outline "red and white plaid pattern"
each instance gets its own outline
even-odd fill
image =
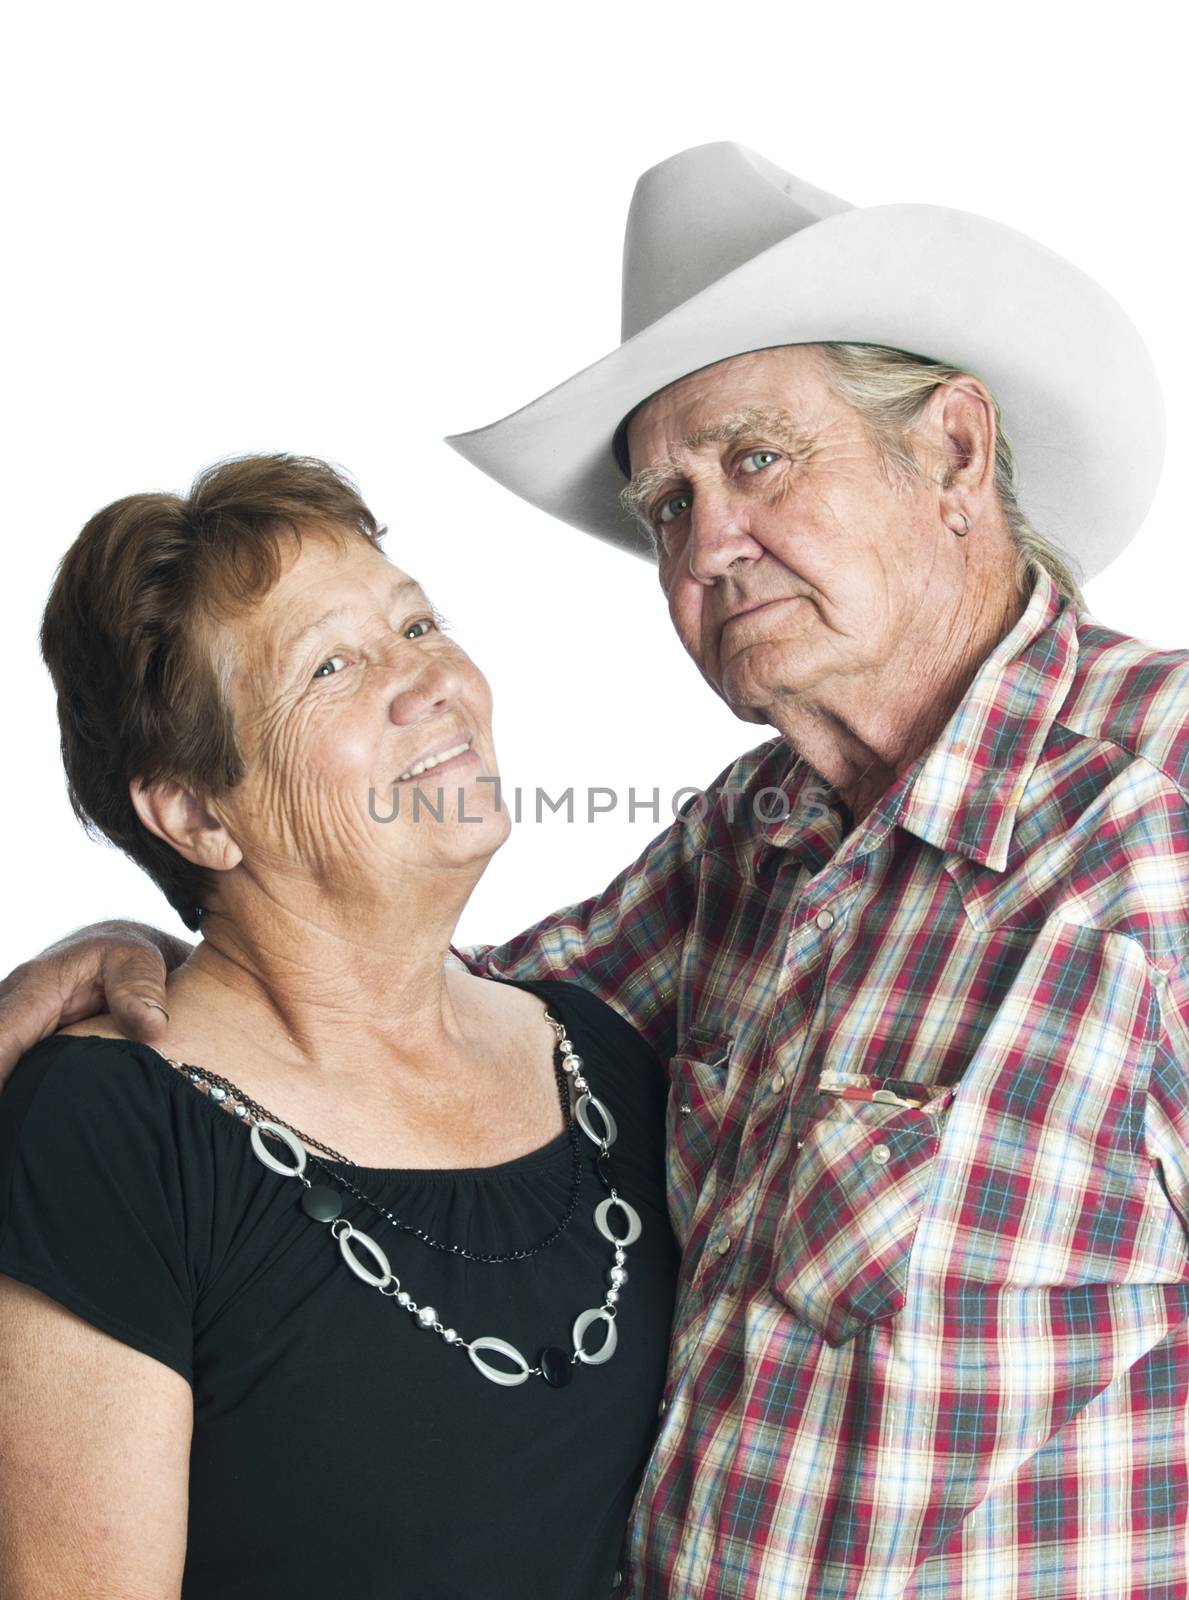
[[[619,1009],[669,1062],[668,1153],[672,1218],[684,1250],[666,1407],[630,1528],[623,1593],[641,1597],[706,1596],[1035,1600],[1186,1596],[1189,1591],[1189,1013],[1185,953],[1189,930],[1189,654],[1159,651],[1075,616],[1041,574],[1020,622],[987,659],[941,737],[850,833],[835,797],[776,739],[743,756],[603,893],[468,961],[502,976],[577,978]],[[788,797],[788,816],[762,823],[775,809],[769,789]]]

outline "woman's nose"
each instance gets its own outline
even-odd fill
[[[456,664],[442,657],[437,657],[419,662],[415,676],[402,678],[394,690],[390,704],[390,717],[393,722],[403,724],[423,720],[428,714],[446,709],[458,696],[462,677]]]

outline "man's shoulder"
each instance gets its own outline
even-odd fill
[[[1077,671],[1057,720],[1060,725],[1086,738],[1114,745],[1161,771],[1184,794],[1189,795],[1189,650],[1161,648],[1093,621],[1079,626]]]

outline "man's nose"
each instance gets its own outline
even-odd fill
[[[740,557],[755,559],[763,553],[762,547],[749,530],[748,523],[751,506],[747,501],[737,498],[724,486],[702,486],[695,494],[690,513],[690,527],[687,548],[689,571],[697,581],[709,584],[715,582]]]

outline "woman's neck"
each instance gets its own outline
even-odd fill
[[[465,896],[451,896],[435,884],[431,893],[404,895],[399,905],[337,907],[324,896],[315,904],[296,905],[251,892],[232,907],[213,908],[203,917],[202,937],[190,958],[169,977],[168,998],[173,1026],[183,1033],[221,1034],[248,1042],[278,1064],[336,1076],[382,1059],[416,1074],[419,1063],[439,1062],[466,1051],[466,1006],[462,990],[466,975],[446,966],[448,949]]]

